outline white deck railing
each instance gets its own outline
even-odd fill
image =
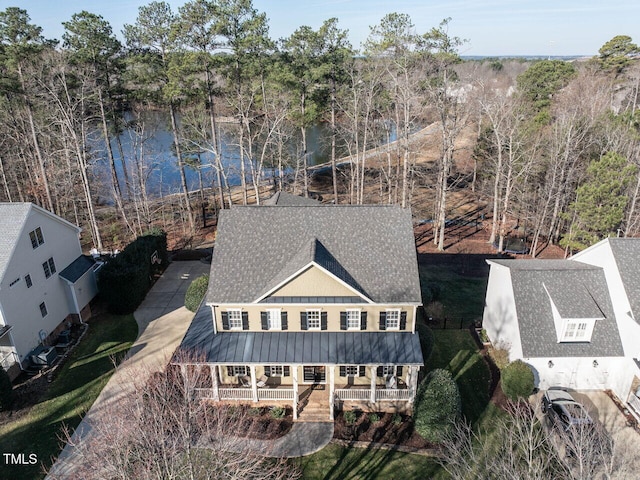
[[[370,399],[370,389],[336,389],[335,392],[336,397],[340,400],[365,400],[365,401]]]
[[[408,401],[412,399],[413,395],[411,389],[376,389],[375,396],[376,401]],[[337,399],[345,401],[368,401],[371,397],[371,389],[351,389],[336,389],[335,392]]]
[[[18,362],[16,353],[14,352],[3,352],[5,353],[0,352],[0,364],[4,370],[7,370],[16,363]]]
[[[286,388],[277,388],[275,389],[258,389],[258,400],[294,400],[294,390]]]
[[[376,391],[376,401],[394,401],[399,400],[404,401],[408,401],[412,399],[412,391],[408,389],[396,389],[398,390],[390,389],[381,389]]]
[[[220,400],[253,400],[252,390],[247,388],[219,388],[219,396]]]

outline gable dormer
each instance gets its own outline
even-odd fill
[[[545,282],[543,285],[551,307],[558,343],[571,342],[590,342],[596,322],[605,318],[602,308],[598,304],[586,285],[582,284],[573,286],[553,284],[555,282]]]

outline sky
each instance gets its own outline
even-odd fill
[[[338,17],[340,28],[348,30],[351,45],[358,49],[369,33],[369,27],[377,24],[386,13],[396,12],[409,14],[419,34],[426,32],[446,18],[451,18],[448,33],[468,41],[460,48],[460,55],[484,56],[536,55],[541,56],[596,55],[601,46],[616,35],[629,35],[635,43],[640,43],[640,0],[534,0],[334,0],[253,0],[254,7],[269,17],[270,37],[276,39],[287,37],[303,24],[316,29],[328,18]],[[70,19],[72,14],[85,10],[98,14],[111,23],[114,31],[121,38],[122,25],[135,22],[139,6],[148,4],[151,0],[0,0],[0,11],[12,5],[27,10],[33,23],[42,27],[44,37],[60,39],[64,31],[61,23]],[[184,4],[184,0],[168,0],[175,11]]]

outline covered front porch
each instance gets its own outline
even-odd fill
[[[334,364],[316,365],[295,364],[266,366],[257,364],[241,365],[199,364],[180,364],[185,380],[193,376],[188,373],[189,368],[197,369],[195,377],[200,378],[193,390],[198,397],[223,402],[268,403],[292,407],[294,420],[309,418],[313,420],[333,420],[336,408],[364,408],[377,411],[410,411],[416,393],[419,365],[338,365]]]

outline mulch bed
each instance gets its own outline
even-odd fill
[[[406,415],[386,413],[371,414],[363,412],[358,412],[356,422],[348,425],[342,412],[337,415],[334,424],[334,438],[345,442],[360,442],[388,444],[419,449],[431,448],[434,446],[415,433],[412,417]],[[379,420],[374,421],[376,414]]]
[[[291,408],[286,408],[284,418],[273,418],[270,407],[236,407],[246,409],[241,416],[242,420],[241,425],[238,425],[237,434],[242,437],[264,440],[276,439],[285,435],[291,430],[293,423]]]

